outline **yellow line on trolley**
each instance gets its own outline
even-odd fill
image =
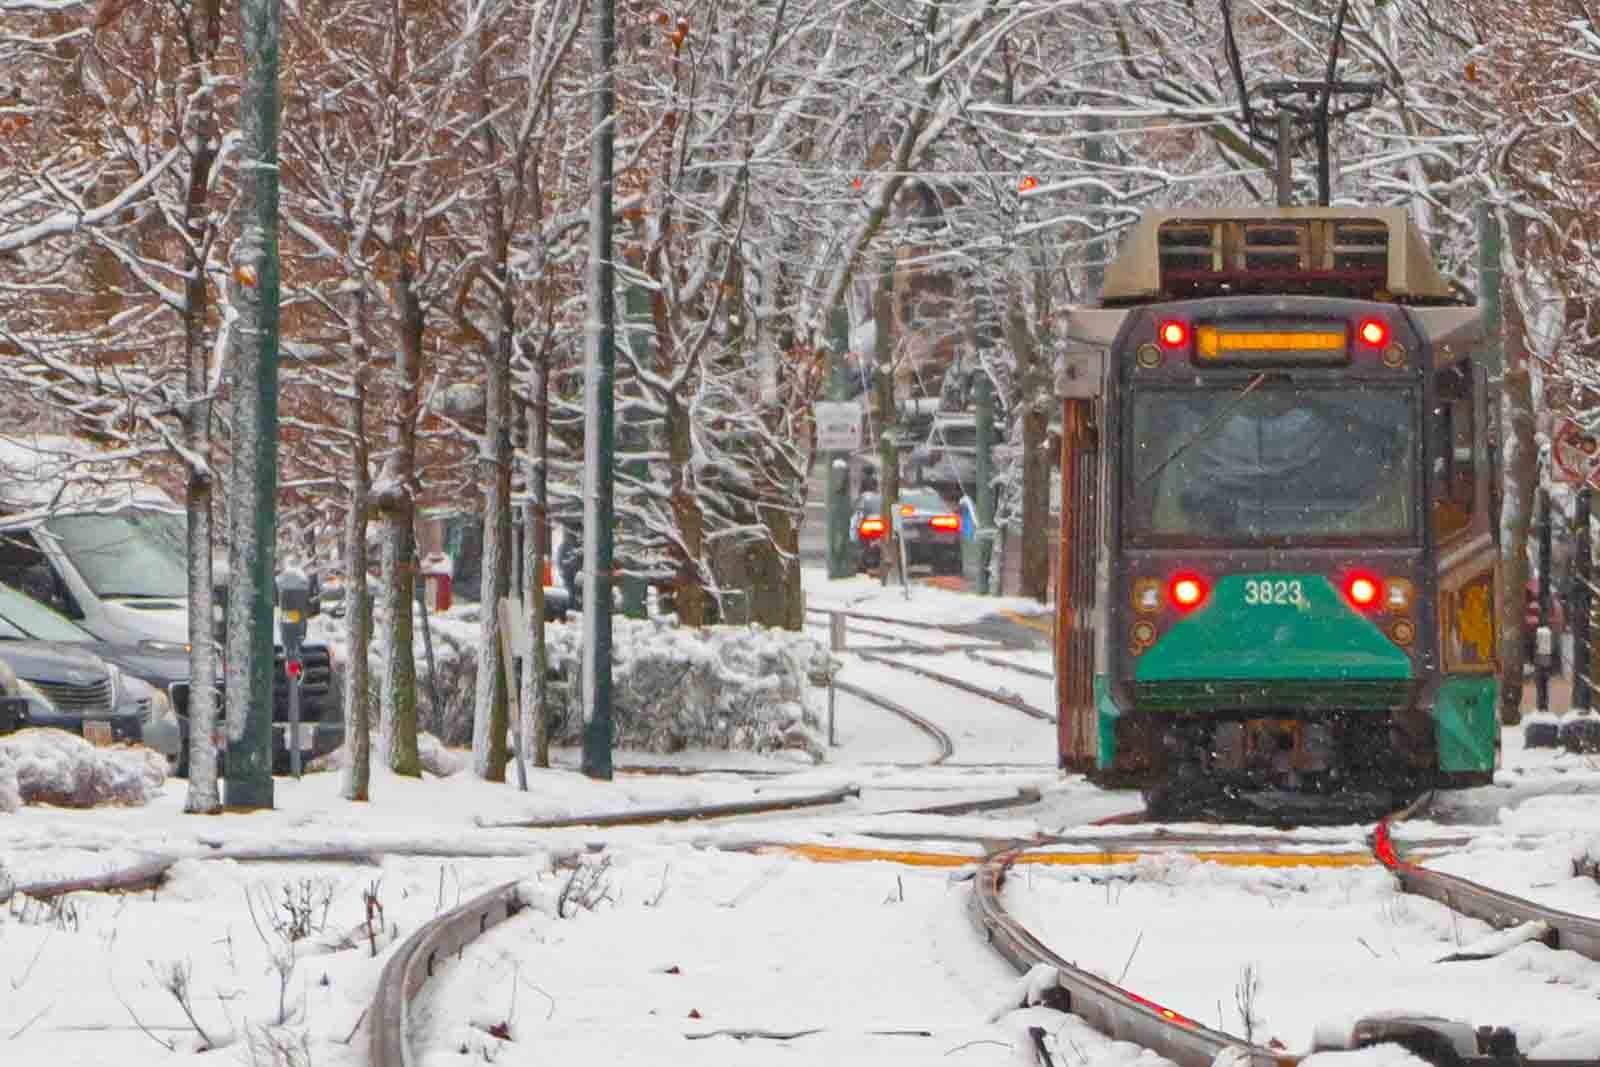
[[[956,867],[974,864],[983,858],[978,855],[811,844],[784,844],[763,847],[761,852],[783,852],[817,862],[834,863],[859,862],[887,862],[926,867]],[[1224,866],[1283,868],[1290,867],[1367,867],[1376,864],[1371,856],[1361,853],[1274,853],[1255,851],[1198,851],[1194,852],[1161,853],[1187,855],[1200,862],[1209,862]],[[1094,866],[1130,864],[1159,853],[1122,852],[1026,852],[1016,858],[1017,865]]]

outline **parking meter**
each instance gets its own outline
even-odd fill
[[[285,738],[292,774],[298,778],[301,773],[301,752],[305,746],[301,728],[301,689],[304,670],[302,656],[312,593],[311,582],[302,570],[291,568],[281,573],[276,580],[280,632],[288,692],[289,722]]]
[[[280,574],[277,579],[280,636],[286,655],[296,656],[303,645],[307,627],[307,622],[311,614],[311,584],[306,574],[298,569],[289,569]]]

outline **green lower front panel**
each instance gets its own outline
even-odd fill
[[[1105,674],[1097,673],[1093,681],[1094,700],[1097,713],[1097,726],[1098,746],[1097,767],[1102,770],[1112,767],[1116,757],[1116,723],[1122,714],[1110,692],[1109,679]]]
[[[1438,770],[1445,774],[1475,774],[1492,773],[1495,765],[1498,730],[1498,677],[1494,675],[1450,675],[1443,679],[1435,704],[1434,714],[1438,751]]]
[[[1246,575],[1223,576],[1198,607],[1174,623],[1135,663],[1135,681],[1140,687],[1140,706],[1145,704],[1144,686],[1187,682],[1191,699],[1202,694],[1205,684],[1285,682],[1297,685],[1304,693],[1315,694],[1324,684],[1389,683],[1413,678],[1411,659],[1372,620],[1347,604],[1339,590],[1323,575]]]

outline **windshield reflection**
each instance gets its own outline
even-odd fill
[[[138,508],[131,508],[111,513],[94,513],[57,516],[45,524],[48,532],[59,539],[63,551],[96,596],[103,598],[187,598],[186,517],[180,513]]]

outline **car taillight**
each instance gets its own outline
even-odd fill
[[[1206,582],[1201,577],[1191,574],[1181,574],[1173,577],[1170,583],[1169,590],[1170,599],[1180,611],[1190,610],[1197,606],[1204,600],[1207,590]]]
[[[1346,576],[1344,587],[1346,597],[1356,608],[1367,609],[1377,604],[1382,588],[1381,580],[1369,574],[1356,573]]]
[[[885,530],[885,524],[881,518],[869,517],[861,520],[858,527],[858,535],[863,540],[871,540],[882,536]]]
[[[913,515],[915,511],[915,506],[908,504],[900,505],[899,511],[902,516],[909,516]]]
[[[286,673],[289,680],[297,682],[302,678],[304,671],[303,661],[295,659],[291,659],[286,662]]]
[[[553,586],[553,569],[551,560],[547,557],[544,562],[542,584],[547,587]]]
[[[931,517],[929,523],[932,528],[943,530],[959,530],[961,523],[959,515],[942,514]]]

